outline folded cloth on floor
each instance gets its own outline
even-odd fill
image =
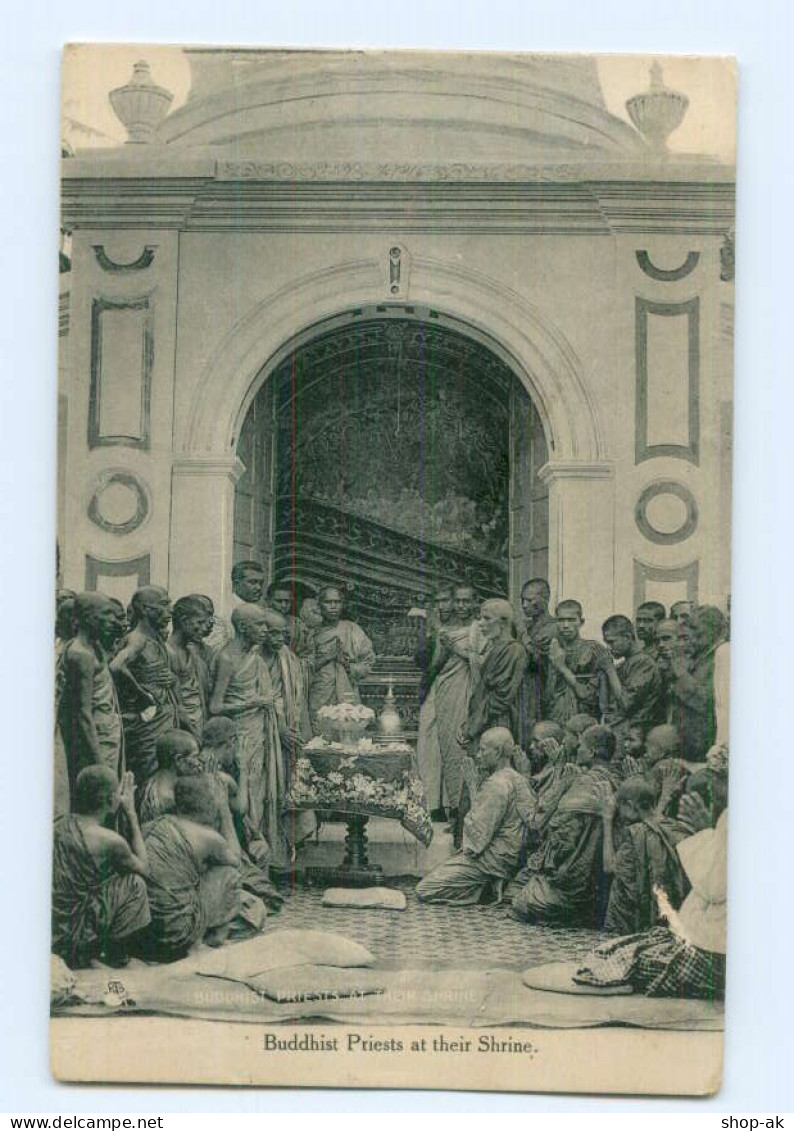
[[[222,947],[202,957],[197,968],[198,973],[207,976],[224,977],[242,981],[268,970],[299,965],[319,965],[345,968],[373,966],[375,958],[371,952],[351,939],[335,933],[305,929],[285,929],[265,933],[243,942]]]
[[[343,999],[353,999],[371,995],[383,994],[386,988],[383,975],[367,970],[352,971],[320,965],[305,965],[263,974],[246,980],[246,985],[276,1003],[331,1002]]]
[[[375,908],[384,908],[394,910],[405,910],[407,903],[405,894],[401,891],[382,887],[373,887],[360,889],[338,888],[331,888],[325,891],[322,898],[322,905],[333,907]]]
[[[522,975],[522,983],[530,989],[577,995],[603,996],[628,995],[632,993],[632,987],[627,984],[602,985],[596,984],[581,984],[574,980],[581,963],[571,962],[557,962],[544,964],[524,971]]]

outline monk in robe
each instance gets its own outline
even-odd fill
[[[246,846],[257,862],[263,863],[277,853],[278,845],[269,843],[268,831],[273,834],[273,828],[268,829],[265,817],[267,808],[269,767],[280,745],[275,710],[275,698],[268,670],[260,651],[260,645],[267,628],[265,610],[259,605],[241,604],[231,613],[235,638],[220,651],[216,659],[213,690],[210,702],[210,715],[225,715],[234,721],[238,746],[239,788],[244,817],[243,823]]]
[[[145,825],[156,818],[175,811],[175,788],[178,777],[200,773],[203,767],[197,742],[189,732],[180,730],[171,730],[158,738],[156,748],[158,768],[155,774],[146,781],[140,792],[138,803],[141,824]]]
[[[453,613],[453,590],[451,586],[444,586],[436,591],[431,612],[426,624],[420,624],[420,644],[415,660],[420,670],[420,707],[417,743],[417,761],[419,773],[424,785],[426,797],[432,820],[446,821],[445,805],[449,802],[443,782],[441,750],[438,733],[436,701],[436,678],[444,662],[445,654],[440,644],[439,634],[449,622]]]
[[[578,601],[566,600],[558,604],[555,611],[559,638],[550,642],[549,651],[548,717],[564,726],[573,715],[587,713],[600,720],[607,705],[610,685],[609,672],[614,666],[607,649],[596,641],[580,638],[580,632],[583,622],[582,606]]]
[[[620,744],[632,728],[639,728],[643,734],[652,727],[664,721],[662,698],[662,679],[656,662],[649,651],[635,637],[633,625],[627,617],[617,615],[607,618],[602,627],[603,640],[616,663],[605,667],[609,688],[609,701],[604,715],[605,721],[615,733]]]
[[[209,672],[202,645],[212,626],[211,601],[201,595],[195,594],[177,600],[173,606],[172,617],[173,630],[167,644],[168,657],[179,686],[179,711],[180,725],[200,743],[208,712],[209,684]]]
[[[458,811],[462,789],[464,760],[467,754],[463,732],[467,718],[472,688],[478,677],[485,643],[478,622],[474,617],[475,603],[474,590],[468,586],[457,586],[454,591],[453,616],[439,631],[437,638],[438,655],[434,662],[438,670],[433,683],[435,703],[436,730],[441,760],[442,787],[449,804],[447,815],[454,826],[458,820]]]
[[[613,940],[598,947],[574,977],[578,983],[591,986],[630,985],[636,992],[651,997],[684,998],[714,1001],[724,997],[726,974],[726,889],[727,809],[723,809],[712,828],[704,805],[700,811],[704,819],[697,830],[679,841],[677,851],[691,889],[677,911],[661,888],[659,896],[668,925]]]
[[[308,672],[313,654],[311,633],[307,626],[295,612],[295,602],[292,584],[286,582],[274,582],[267,588],[266,599],[268,608],[283,617],[285,622],[284,641],[296,657],[306,663]]]
[[[549,613],[550,588],[546,579],[537,578],[526,581],[521,592],[521,603],[523,615],[523,624],[518,636],[527,654],[527,662],[522,700],[521,732],[515,737],[523,749],[527,747],[534,723],[547,718],[549,669],[549,648],[552,640],[558,638],[557,622]]]
[[[467,747],[474,748],[483,732],[493,727],[505,727],[516,739],[519,734],[520,696],[527,659],[526,650],[517,639],[512,608],[507,600],[496,599],[483,602],[479,622],[480,632],[486,645],[477,680],[470,696],[468,712],[463,734]]]
[[[267,629],[261,642],[261,653],[269,675],[274,694],[278,742],[274,747],[268,765],[268,784],[267,788],[268,808],[266,823],[278,842],[288,841],[291,856],[296,845],[312,834],[316,828],[316,819],[311,811],[287,814],[285,806],[291,783],[295,763],[301,752],[303,743],[311,739],[304,666],[285,641],[286,619],[277,612],[267,609],[265,615]]]
[[[637,607],[634,624],[636,639],[645,651],[654,661],[658,661],[659,650],[658,652],[657,628],[667,617],[665,606],[655,601],[646,601]]]
[[[656,812],[657,791],[653,782],[641,776],[625,779],[615,795],[609,787],[603,788],[604,852],[604,870],[612,879],[604,927],[608,933],[626,935],[650,929],[659,923],[658,906],[653,894],[654,885],[661,886],[674,909],[680,907],[689,889],[685,874],[675,847],[685,834],[681,826]],[[613,819],[616,812],[619,824],[619,835],[614,836]]]
[[[145,878],[148,873],[148,861],[135,810],[135,785],[131,774],[125,774],[120,786],[115,771],[103,765],[93,765],[82,770],[76,778],[73,814],[59,818],[54,825],[52,896],[52,950],[72,968],[85,967],[95,958],[114,966],[124,966],[150,920]],[[114,820],[119,807],[124,812],[129,833],[129,841],[108,827]]]
[[[220,615],[216,617],[213,608],[213,622],[212,627],[205,640],[205,649],[211,658],[216,656],[224,646],[234,640],[234,631],[231,618],[234,609],[243,604],[261,604],[265,581],[265,572],[261,563],[255,560],[244,560],[235,563],[231,572],[232,593]]]
[[[715,668],[718,650],[727,637],[727,623],[721,611],[713,606],[700,606],[692,612],[688,623],[687,656],[674,656],[671,662],[671,723],[677,727],[680,736],[682,756],[687,762],[705,762],[708,751],[716,743],[717,721],[715,698]]]
[[[441,864],[419,883],[415,892],[420,901],[466,905],[479,903],[488,884],[496,884],[498,889],[518,871],[525,828],[533,813],[535,801],[525,778],[512,767],[511,759],[515,746],[512,734],[503,727],[486,730],[480,739],[479,764],[485,779],[479,789],[474,804],[464,819],[462,845],[459,851]]]
[[[120,705],[107,659],[122,631],[117,606],[107,597],[98,593],[83,593],[75,601],[77,634],[65,647],[60,658],[58,720],[65,750],[70,796],[74,797],[76,779],[81,770],[91,765],[107,765],[119,781],[124,769],[124,740]]]
[[[578,768],[566,755],[566,747],[563,742],[564,734],[559,724],[542,720],[534,726],[530,753],[536,765],[542,755],[543,765],[530,779],[537,801],[529,829],[531,845],[536,849],[544,847],[549,824],[555,813],[559,801],[579,772]]]
[[[358,683],[371,672],[376,660],[372,643],[360,627],[351,621],[341,619],[342,599],[340,589],[326,585],[319,594],[319,607],[323,622],[314,635],[314,658],[309,693],[309,710],[313,725],[320,708],[337,704],[343,701],[360,702]]]
[[[146,826],[144,838],[149,862],[147,882],[152,921],[147,943],[148,954],[160,961],[172,961],[185,956],[191,947],[202,940],[212,946],[222,945],[241,907],[240,852],[223,787],[205,775],[178,778],[175,787],[176,812],[159,818]],[[221,832],[213,827],[220,814]]]
[[[135,592],[130,605],[131,631],[126,641],[110,662],[110,668],[117,686],[123,721],[127,764],[134,774],[139,789],[157,769],[156,746],[158,737],[179,726],[178,691],[177,678],[172,671],[165,643],[171,621],[171,602],[165,589],[147,585]]]
[[[592,758],[591,764],[577,775],[559,801],[549,824],[546,844],[540,860],[517,878],[512,905],[514,917],[528,922],[554,926],[579,927],[600,927],[606,912],[609,878],[603,869],[604,811],[604,787],[615,793],[619,784],[619,774],[612,764],[616,746],[615,735],[606,727],[596,725],[582,735],[582,743],[589,747],[588,758]]]

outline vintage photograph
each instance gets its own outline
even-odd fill
[[[736,66],[732,58],[303,50],[72,44],[63,52],[59,341],[57,574],[50,1062],[58,1080],[707,1094],[720,1087],[726,974]]]

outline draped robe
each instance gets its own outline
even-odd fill
[[[128,664],[129,671],[142,689],[153,697],[156,709],[152,719],[143,719],[142,714],[148,706],[123,679],[119,682],[119,697],[121,704],[127,766],[134,774],[139,787],[157,771],[156,742],[162,735],[178,727],[177,701],[175,692],[176,678],[171,668],[166,647],[161,641],[148,637],[141,651]]]
[[[145,882],[141,876],[133,873],[116,873],[107,863],[99,864],[89,850],[77,819],[71,815],[57,819],[54,827],[52,890],[52,950],[70,965],[81,964],[98,955],[110,943],[117,943],[149,925],[150,915]]]
[[[318,628],[314,636],[314,663],[309,692],[309,712],[313,721],[320,708],[340,703],[345,695],[352,695],[355,702],[360,702],[358,683],[370,673],[375,663],[375,655],[371,641],[359,626],[347,620],[340,620],[335,626],[325,625]],[[342,650],[349,663],[349,671],[340,661],[333,659],[323,662],[328,657],[335,655],[338,646],[336,641],[341,641]]]
[[[151,939],[156,953],[162,957],[176,957],[202,939],[210,928],[228,923],[240,908],[240,870],[230,865],[212,865],[205,870],[188,838],[180,827],[179,818],[167,814],[148,824],[143,832],[149,863],[147,883],[151,913]]]

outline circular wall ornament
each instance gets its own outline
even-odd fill
[[[674,544],[682,542],[689,538],[696,528],[698,520],[698,511],[695,499],[688,487],[674,481],[658,481],[647,486],[640,495],[635,510],[635,520],[642,534],[649,540],[658,544]]]
[[[127,471],[116,470],[103,473],[98,480],[88,505],[88,517],[95,525],[108,532],[119,535],[128,534],[140,527],[147,517],[150,507],[148,494],[138,479]]]

